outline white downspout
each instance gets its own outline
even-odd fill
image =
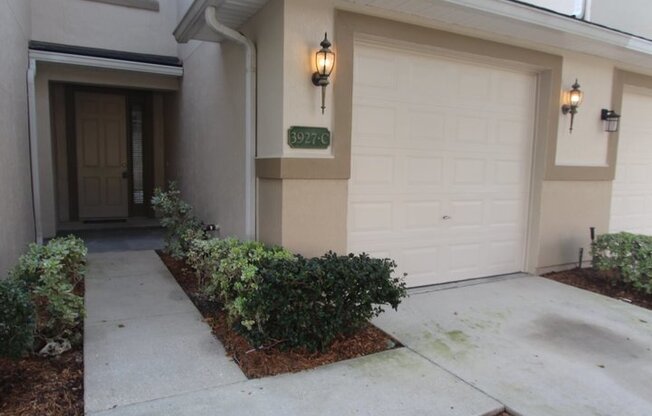
[[[31,178],[33,206],[34,213],[35,239],[37,243],[43,244],[43,235],[41,219],[41,206],[40,183],[39,173],[38,150],[37,118],[36,113],[36,92],[35,88],[36,66],[36,59],[30,59],[27,74],[28,104],[29,133],[30,153]]]
[[[256,194],[255,170],[256,144],[256,51],[254,43],[249,39],[240,33],[222,24],[218,21],[215,7],[207,7],[205,11],[205,19],[208,26],[217,33],[243,46],[245,50],[245,133],[245,227],[245,233],[248,239],[256,239],[256,212],[255,208]]]

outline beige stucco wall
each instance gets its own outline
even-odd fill
[[[284,97],[286,92],[284,80],[284,69],[286,65],[284,61],[285,53],[284,37],[285,5],[285,0],[270,0],[268,4],[264,7],[243,26],[242,31],[247,36],[256,44],[257,56],[257,157],[262,158],[278,157],[283,155],[283,142],[279,142],[278,137],[284,135],[283,116]]]
[[[608,134],[604,129],[599,116],[602,108],[609,108],[611,104],[611,97],[613,76],[615,65],[613,61],[585,55],[566,53],[564,57],[562,75],[562,84],[565,89],[569,90],[577,78],[584,94],[584,100],[575,117],[574,128],[572,134],[569,130],[570,124],[570,115],[563,115],[559,113],[560,119],[557,144],[556,161],[557,165],[584,166],[607,166]]]
[[[290,179],[283,181],[282,243],[284,247],[307,256],[320,256],[330,250],[343,255],[346,251],[346,220],[348,189],[348,180],[318,180]]]
[[[175,106],[179,120],[174,140],[169,144],[167,173],[169,179],[177,180],[185,197],[193,206],[197,214],[204,222],[218,224],[221,229],[220,235],[244,237],[245,182],[244,99],[244,53],[241,47],[233,43],[192,42],[179,47],[179,53],[184,62],[184,73],[178,100]]]
[[[590,256],[590,227],[595,227],[598,234],[608,231],[611,194],[611,181],[547,181],[543,184],[541,210],[541,225],[540,248],[537,270],[562,267],[572,263],[577,263],[579,248],[584,248],[586,261]]]
[[[347,201],[348,181],[339,179],[322,180],[296,179],[284,180],[262,179],[258,181],[259,223],[258,235],[260,240],[270,245],[281,245],[294,252],[307,256],[320,256],[330,250],[340,253],[346,253],[346,220]]]
[[[0,194],[0,222],[2,229],[0,236],[0,279],[4,278],[17,259],[26,250],[26,244],[34,240],[34,230],[30,178],[28,123],[27,116],[27,94],[26,73],[28,64],[27,55],[27,43],[30,36],[31,26],[28,0],[11,0],[0,2],[0,38],[2,42],[0,57]]]
[[[31,0],[32,26],[32,40],[124,51],[152,54],[176,56],[177,50],[176,42],[172,34],[176,25],[177,13],[177,0],[159,0],[160,11],[151,11],[89,1],[75,0]]]

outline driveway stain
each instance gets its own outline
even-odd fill
[[[641,344],[627,336],[623,335],[604,326],[599,326],[579,320],[567,318],[556,314],[546,314],[532,322],[534,331],[528,334],[528,338],[547,344],[566,353],[573,352],[579,357],[600,356],[606,357],[612,360],[639,358],[647,352],[646,345]]]

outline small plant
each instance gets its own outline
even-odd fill
[[[643,293],[652,294],[652,237],[643,235],[621,232],[622,233],[605,234],[598,236],[592,246],[593,265],[597,270],[617,272],[612,275],[616,282],[620,281]]]
[[[35,314],[34,305],[24,284],[16,280],[11,279],[9,280],[0,280],[0,357],[19,358],[31,350],[33,346],[35,326]]]
[[[167,192],[157,188],[152,198],[151,203],[156,213],[160,218],[161,225],[165,228],[165,242],[166,246],[165,251],[175,258],[180,259],[186,256],[192,241],[198,239],[206,239],[207,235],[204,229],[203,223],[193,215],[191,206],[186,202],[181,199],[181,193],[174,181],[170,181]]]
[[[188,262],[196,271],[200,279],[200,285],[204,293],[214,299],[220,299],[225,306],[230,318],[234,320],[239,319],[239,323],[247,327],[253,325],[254,321],[244,318],[242,309],[244,295],[257,288],[258,264],[265,259],[281,259],[292,260],[294,257],[292,253],[280,247],[267,247],[263,243],[252,241],[242,241],[232,238],[225,239],[212,239],[204,241],[198,240],[194,241],[188,255]]]
[[[12,279],[23,285],[28,290],[36,309],[36,337],[42,341],[46,342],[53,339],[62,339],[74,344],[81,340],[81,324],[84,313],[84,304],[83,297],[75,293],[75,287],[83,279],[85,262],[87,251],[82,240],[73,236],[52,239],[47,245],[30,244],[27,253],[20,258],[18,263],[11,273]]]

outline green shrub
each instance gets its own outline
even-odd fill
[[[235,320],[246,327],[251,327],[255,321],[243,310],[243,299],[252,291],[256,290],[258,286],[258,264],[264,259],[293,259],[293,254],[286,250],[279,247],[268,247],[259,242],[251,241],[242,241],[232,238],[223,239],[196,240],[192,243],[187,260],[190,266],[194,268],[200,277],[200,284],[205,294],[214,299],[218,299],[222,301],[231,320]]]
[[[396,264],[388,259],[374,259],[365,254],[342,256],[329,253],[320,258],[307,259],[300,256],[293,260],[266,259],[260,262],[259,279],[256,290],[248,293],[242,308],[257,325],[245,329],[244,334],[257,345],[282,340],[285,347],[304,347],[310,350],[323,350],[340,334],[346,334],[358,329],[383,311],[382,306],[388,304],[395,310],[407,292],[402,278],[394,276]]]
[[[206,239],[207,235],[204,229],[204,225],[198,218],[193,215],[191,206],[181,199],[181,193],[175,182],[171,181],[166,192],[157,187],[154,193],[151,202],[153,208],[160,219],[161,224],[165,229],[165,252],[178,259],[186,256],[192,241],[196,239]]]
[[[41,276],[42,276],[44,263],[49,260],[55,260],[59,267],[63,276],[73,285],[80,281],[83,277],[87,250],[82,240],[74,236],[70,236],[51,239],[46,245],[35,244],[33,243],[28,246],[28,251],[19,259],[18,263],[11,272],[13,278],[23,281],[31,289],[37,285]]]
[[[30,244],[27,253],[20,258],[18,263],[11,273],[13,279],[19,281],[27,287],[36,307],[36,335],[42,340],[59,338],[67,340],[74,344],[81,339],[81,324],[84,313],[84,304],[83,297],[74,293],[75,286],[83,279],[87,250],[82,240],[73,236],[61,238],[56,238],[49,241],[47,245]]]
[[[620,280],[640,292],[652,295],[652,237],[650,236],[621,232],[622,233],[605,234],[598,236],[592,247],[593,264],[596,269],[600,270],[616,271],[614,278]]]
[[[32,349],[34,337],[35,323],[35,316],[34,307],[26,287],[20,281],[13,280],[8,280],[0,281],[0,357],[19,358]]]
[[[284,348],[304,347],[314,351],[325,348],[339,335],[358,329],[370,319],[382,312],[381,305],[388,304],[395,309],[406,294],[405,284],[401,278],[393,276],[396,264],[388,259],[373,259],[366,255],[338,256],[331,252],[320,258],[307,259],[278,247],[268,247],[258,242],[242,242],[235,239],[194,240],[188,254],[187,261],[195,270],[205,294],[222,302],[228,315],[230,323],[255,345],[281,341]]]

